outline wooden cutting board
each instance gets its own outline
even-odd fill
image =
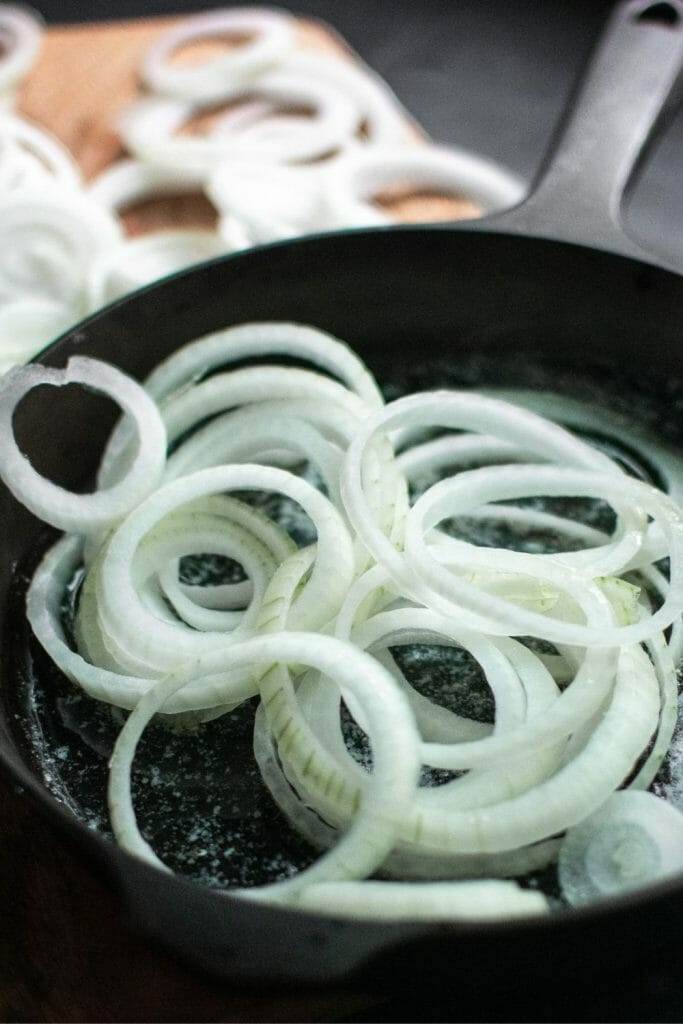
[[[40,58],[20,93],[19,108],[21,113],[53,132],[74,154],[86,178],[90,179],[124,154],[116,132],[117,114],[141,91],[138,71],[144,51],[160,33],[176,22],[178,18],[153,18],[131,21],[57,27],[47,31]],[[136,235],[155,228],[209,226],[215,222],[216,212],[202,195],[174,197],[141,204],[125,213],[124,218],[129,234]],[[380,197],[380,201],[404,221],[445,220],[476,216],[479,209],[466,199],[413,193],[400,188],[394,193]],[[358,59],[342,39],[322,23],[302,20],[299,24],[300,45],[306,48],[334,53],[352,61]],[[186,59],[206,56],[207,45],[198,44],[187,52]],[[415,142],[420,143],[419,130],[415,130]]]
[[[293,992],[277,995],[237,994],[208,979],[199,978],[162,951],[149,948],[141,937],[131,934],[112,894],[56,836],[50,835],[32,807],[4,779],[0,783],[0,1021],[330,1021],[351,1015],[376,1002],[365,993]],[[40,59],[20,93],[20,112],[58,135],[76,157],[87,180],[124,154],[115,130],[117,112],[139,92],[138,68],[146,46],[176,19],[148,19],[137,21],[52,28],[47,32]],[[215,212],[205,198],[195,195],[146,203],[126,213],[126,227],[132,235],[159,227],[207,225],[215,221]],[[445,219],[476,215],[471,203],[441,197],[406,195],[386,199],[406,220]],[[353,61],[354,55],[334,33],[318,23],[300,23],[301,45],[341,53]]]

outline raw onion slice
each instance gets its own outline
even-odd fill
[[[206,230],[176,230],[155,232],[123,242],[119,245],[98,255],[93,262],[88,273],[88,303],[91,310],[96,310],[111,301],[147,284],[182,270],[194,264],[217,257],[225,251],[225,246],[217,232]]]
[[[613,794],[597,812],[569,830],[561,847],[559,857],[559,878],[564,897],[573,905],[580,905],[594,899],[630,891],[683,872],[683,816],[677,809],[650,793],[628,790]]]
[[[279,526],[256,509],[232,498],[221,496],[201,500],[186,507],[187,512],[197,510],[227,517],[231,523],[235,523],[245,528],[271,552],[276,562],[282,563],[296,551],[296,546],[287,533]],[[207,585],[178,584],[179,590],[196,605],[214,610],[227,611],[246,608],[253,599],[253,587],[251,581],[245,580],[239,583]],[[160,576],[161,589],[166,590],[165,581],[170,571],[174,577],[178,577],[179,565],[172,561],[164,571],[164,579]]]
[[[67,643],[61,620],[61,607],[65,588],[73,579],[82,564],[83,546],[82,538],[74,534],[61,537],[46,554],[35,573],[27,594],[27,616],[37,640],[62,672],[92,698],[131,711],[137,704],[140,698],[154,683],[153,679],[124,675],[90,663]],[[174,715],[222,706],[221,699],[213,700],[211,696],[218,689],[222,697],[229,684],[233,703],[237,704],[253,695],[255,691],[252,673],[235,673],[228,679],[225,673],[213,679],[207,678],[201,680],[201,693],[196,685],[188,688],[165,705],[163,715]]]
[[[367,413],[367,407],[358,397],[334,381],[309,371],[268,365],[241,369],[213,376],[197,385],[180,391],[160,404],[170,445],[210,416],[257,402],[298,401],[304,400],[313,406],[313,418],[323,422],[331,419],[356,420]],[[107,484],[116,478],[129,457],[130,431],[123,420],[120,428],[113,433],[100,466],[98,480],[101,485]]]
[[[406,537],[406,558],[416,574],[424,580],[432,592],[481,616],[495,615],[499,629],[504,625],[509,632],[527,633],[550,641],[588,646],[616,646],[648,639],[679,618],[683,609],[683,560],[683,518],[677,505],[652,487],[622,474],[606,479],[603,475],[584,471],[546,467],[505,466],[471,471],[435,485],[419,499],[408,518]],[[566,622],[514,607],[491,594],[484,597],[473,587],[439,565],[430,553],[422,533],[423,527],[430,528],[440,519],[461,512],[469,505],[485,504],[490,500],[538,496],[586,496],[624,503],[631,501],[634,508],[642,508],[658,523],[670,546],[672,586],[661,608],[651,616],[632,624],[606,629]],[[568,592],[575,587],[562,566],[557,573],[548,559],[540,569],[534,562],[535,573],[556,579],[559,587],[566,578],[565,588]],[[515,552],[498,552],[500,568],[531,566],[530,556]],[[462,550],[468,549],[472,561],[487,558],[486,550],[461,542]],[[596,575],[605,568],[598,558],[595,565]]]
[[[284,322],[255,322],[234,326],[196,340],[180,348],[171,356],[158,365],[146,381],[146,386],[155,399],[161,399],[189,383],[195,383],[214,370],[242,360],[275,356],[282,356],[308,362],[341,380],[343,384],[374,408],[382,407],[383,401],[378,385],[365,366],[351,348],[328,333],[306,325]]]
[[[341,459],[339,448],[327,439],[313,425],[294,417],[283,416],[272,412],[271,403],[260,403],[218,417],[197,431],[170,456],[164,480],[169,481],[197,470],[221,464],[242,462],[295,464],[304,461],[312,463],[320,473],[328,495],[335,506],[343,513],[339,491],[339,474]]]
[[[0,93],[11,94],[35,62],[42,40],[43,22],[37,12],[26,6],[20,6],[4,3],[0,7],[0,42],[3,48],[3,52],[0,58]]]
[[[417,125],[384,80],[369,67],[327,54],[301,50],[289,55],[282,66],[285,71],[291,71],[329,83],[349,97],[359,110],[364,133],[364,145],[376,145],[393,144],[407,141],[421,132]]]
[[[247,633],[253,629],[254,621],[259,613],[260,603],[277,564],[270,550],[248,529],[223,517],[194,509],[187,513],[177,512],[143,541],[137,554],[135,565],[135,574],[139,584],[157,574],[165,595],[181,620],[197,630]],[[233,614],[195,606],[186,593],[182,592],[175,581],[168,579],[167,569],[177,564],[177,558],[189,555],[199,555],[208,551],[239,562],[252,584],[251,601],[236,622]]]
[[[66,307],[59,303],[41,299],[23,298],[11,301],[0,306],[0,373],[4,373],[12,367],[26,362],[50,342],[61,334],[73,322],[73,313]]]
[[[0,138],[3,147],[0,157],[0,180],[5,188],[14,189],[40,185],[46,178],[68,188],[79,188],[82,182],[80,170],[70,153],[57,137],[27,120],[16,115],[2,114],[0,118]],[[2,14],[0,10],[0,39],[2,35]]]
[[[256,81],[263,72],[279,63],[295,44],[295,20],[283,12],[264,8],[228,8],[194,15],[167,31],[148,50],[143,61],[142,76],[147,86],[154,91],[186,99],[216,100],[221,98],[227,85],[234,88]],[[220,56],[192,65],[169,62],[173,52],[190,43],[201,39],[250,36],[249,41]]]
[[[164,196],[191,193],[202,187],[205,177],[186,169],[181,164],[171,169],[150,165],[134,159],[124,159],[112,164],[99,174],[88,186],[88,195],[111,211],[120,212],[127,207],[148,199]]]
[[[0,302],[22,297],[43,298],[65,304],[77,311],[85,311],[85,270],[95,255],[121,241],[121,228],[113,217],[85,195],[74,190],[65,191],[49,181],[40,186],[7,194],[0,199]]]
[[[215,101],[190,101],[161,97],[145,97],[128,106],[119,120],[119,132],[126,146],[133,155],[154,166],[172,167],[179,162],[188,172],[209,174],[219,161],[233,158],[259,159],[282,163],[296,163],[325,156],[351,139],[359,125],[359,112],[341,92],[325,84],[301,76],[272,71],[248,87],[225,86],[221,98],[224,102],[254,97],[275,103],[281,109],[304,107],[313,111],[312,116],[302,121],[297,132],[292,133],[289,125],[271,124],[270,131],[214,131],[204,135],[181,133],[182,126],[214,105]]]
[[[549,912],[547,900],[541,893],[522,889],[515,883],[508,881],[484,880],[453,883],[426,882],[422,883],[370,881],[334,881],[307,886],[299,896],[298,905],[324,915],[361,920],[399,920],[407,918],[418,921],[485,920],[532,916]]]
[[[359,697],[371,726],[375,767],[351,828],[330,853],[292,880],[243,894],[256,898],[293,899],[311,882],[363,877],[377,867],[392,847],[400,823],[414,795],[419,769],[417,735],[408,706],[388,673],[371,658],[343,641],[313,634],[286,632],[256,637],[225,650],[203,655],[189,670],[181,670],[162,680],[142,698],[118,737],[110,763],[109,804],[113,828],[121,846],[158,867],[164,866],[138,831],[130,789],[131,766],[138,741],[154,713],[164,707],[164,702],[196,676],[247,666],[266,666],[274,662],[310,664]],[[296,746],[298,733],[289,716],[276,717],[275,733],[278,745]],[[401,749],[401,758],[395,757],[397,748]]]
[[[546,868],[556,859],[559,846],[559,840],[548,841],[503,854],[473,856],[433,852],[424,847],[411,847],[402,842],[382,863],[382,874],[401,879],[439,879],[487,877],[517,877]],[[273,798],[292,826],[317,849],[327,849],[338,840],[338,831],[325,822],[301,799],[283,772],[261,705],[257,712],[254,729],[254,754],[264,782]]]
[[[622,781],[646,746],[656,727],[659,709],[658,687],[650,662],[638,646],[622,649],[614,693],[607,711],[586,745],[568,765],[512,798],[490,803],[466,802],[463,808],[436,799],[431,806],[421,805],[405,823],[400,838],[410,843],[420,842],[431,849],[466,854],[488,854],[513,850],[547,838],[581,821],[599,807]],[[350,810],[347,805],[338,804],[336,819],[343,823]],[[449,784],[454,789],[461,780]]]
[[[156,405],[139,384],[114,367],[86,357],[71,357],[65,369],[50,368],[35,364],[10,370],[0,381],[0,428],[5,440],[0,452],[0,474],[6,485],[20,502],[43,521],[64,530],[87,534],[101,531],[114,525],[158,486],[164,468],[166,448],[166,433]],[[13,432],[13,415],[21,399],[35,387],[41,385],[60,387],[69,384],[81,384],[111,398],[135,421],[138,439],[137,450],[123,477],[111,487],[91,494],[77,494],[68,491],[39,475],[18,448]]]
[[[103,632],[116,637],[117,646],[125,648],[125,657],[152,658],[156,666],[170,670],[182,659],[198,656],[212,643],[214,647],[230,643],[230,637],[180,630],[158,620],[141,606],[136,592],[133,565],[137,550],[144,538],[165,516],[195,499],[233,489],[248,490],[273,490],[298,503],[311,518],[318,532],[317,555],[310,579],[294,604],[293,617],[298,625],[317,629],[335,614],[351,579],[354,564],[351,540],[344,522],[329,500],[304,481],[280,469],[250,465],[231,465],[203,470],[165,485],[138,507],[110,538],[104,555],[98,588],[98,609]]]
[[[353,150],[335,162],[329,169],[323,184],[323,202],[333,225],[338,227],[389,224],[393,218],[373,204],[372,197],[391,186],[408,182],[420,189],[429,189],[464,196],[488,212],[511,207],[521,200],[525,191],[523,184],[515,176],[496,165],[465,151],[432,146],[417,146],[413,148],[372,146]]]
[[[350,759],[344,748],[328,749],[301,714],[287,669],[279,666],[265,675],[260,684],[264,710],[270,727],[276,713],[286,713],[295,723],[300,741],[294,759],[286,748],[279,753],[291,782],[327,821],[343,826],[354,812],[367,777]],[[499,775],[496,783],[487,778],[458,779],[436,790],[420,789],[416,810],[404,823],[402,835],[409,844],[424,843],[441,853],[446,849],[433,825],[438,816],[430,815],[430,804],[441,811],[460,810],[498,802],[501,798],[508,798],[536,785],[557,767],[556,751],[530,758]],[[276,630],[287,622],[291,600],[310,560],[302,550],[281,567],[273,578],[262,609],[262,628]],[[529,666],[520,663],[515,644],[505,652],[515,659],[517,667],[526,674]],[[534,683],[534,689],[529,692],[529,709],[533,712],[536,707],[534,694],[538,692],[538,683]],[[335,726],[332,722],[332,732],[339,731],[338,703]],[[556,688],[546,673],[547,684],[553,694]],[[326,713],[331,707],[334,714],[334,695]],[[439,797],[436,805],[430,797]]]
[[[145,382],[146,389],[158,402],[199,381],[216,369],[247,359],[259,359],[265,356],[282,356],[309,362],[338,378],[367,404],[375,408],[381,407],[383,402],[378,386],[363,364],[347,345],[326,333],[304,325],[274,322],[237,325],[196,340],[182,347],[166,360],[160,363]],[[367,414],[363,404],[346,397],[341,389],[331,392],[328,381],[323,381],[322,387],[328,387],[327,397],[332,399],[333,408],[323,408],[318,400],[321,394],[310,376],[303,379],[311,386],[305,391],[286,386],[288,381],[302,381],[301,377],[292,377],[291,371],[279,370],[268,395],[269,399],[313,398],[317,417],[324,421],[333,419],[336,428],[340,421],[334,410],[339,404],[349,411],[348,417],[341,413],[343,422],[342,430],[349,441],[354,431],[357,417]],[[123,420],[111,436],[97,477],[101,485],[113,479],[130,440],[130,426]],[[250,378],[233,376],[231,393],[225,400],[235,405],[264,399],[264,386],[270,378],[262,374],[255,378],[252,371]],[[255,380],[253,391],[238,394],[238,381]],[[214,392],[218,385],[212,384],[209,391]]]
[[[235,222],[239,223],[253,244],[285,239],[325,225],[320,221],[319,172],[315,167],[306,165],[293,167],[253,160],[231,158],[217,166],[211,175],[207,188],[207,194],[222,213],[229,231]]]
[[[656,474],[663,482],[665,490],[677,501],[683,500],[683,459],[678,451],[630,416],[613,409],[550,392],[525,389],[488,389],[487,393],[511,402],[573,429],[584,431],[589,435],[613,439],[616,451],[632,448],[641,459],[643,467],[647,470],[653,468]]]
[[[492,633],[508,632],[529,633],[553,641],[578,643],[608,642],[589,628],[564,623],[520,609],[485,595],[440,567],[429,554],[426,565],[410,565],[375,521],[363,489],[368,447],[386,431],[399,426],[407,427],[440,425],[452,428],[480,429],[489,433],[494,428],[509,440],[534,451],[537,455],[573,466],[586,466],[600,471],[581,495],[603,497],[607,489],[609,500],[617,502],[621,534],[630,534],[636,546],[645,522],[640,500],[650,513],[657,505],[656,519],[662,520],[662,527],[674,549],[680,538],[677,508],[656,491],[626,477],[608,457],[546,421],[501,402],[464,392],[435,392],[398,400],[364,424],[348,451],[342,476],[342,495],[350,521],[370,552],[388,571],[403,593],[447,613],[457,607],[465,625]],[[454,493],[469,487],[469,481],[490,481],[493,472],[499,485],[501,479],[521,481],[523,475],[538,482],[548,480],[554,471],[549,468],[508,466],[503,469],[472,471],[437,485],[427,493],[443,493],[444,484]],[[644,622],[631,627],[632,633],[609,634],[613,643],[626,642],[639,632],[645,639],[649,629]],[[660,608],[658,620],[652,619],[652,633],[658,631],[669,614],[677,615],[675,600],[663,612]],[[485,495],[468,503],[468,507],[483,505],[496,498],[487,491]],[[560,490],[557,478],[549,493],[568,495]],[[493,609],[506,617],[500,622],[488,613]],[[472,548],[472,555],[483,559],[482,549]],[[567,469],[562,485],[570,484],[571,475]],[[544,562],[543,573],[552,572],[550,562]],[[562,583],[563,577],[558,567],[557,579]],[[572,579],[568,568],[564,580]],[[507,497],[517,497],[514,489]],[[424,505],[427,495],[418,500]],[[413,544],[418,542],[413,529]],[[535,561],[532,575],[538,572]],[[531,494],[539,494],[538,486]]]

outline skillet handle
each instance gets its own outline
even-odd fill
[[[566,114],[562,130],[529,197],[514,209],[480,220],[481,227],[580,243],[643,259],[644,252],[624,231],[621,220],[621,206],[627,186],[677,79],[683,59],[683,0],[629,0],[614,9],[577,93]]]

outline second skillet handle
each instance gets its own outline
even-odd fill
[[[530,196],[515,209],[484,219],[496,229],[581,243],[632,256],[644,256],[642,249],[624,233],[621,222],[621,204],[628,181],[678,76],[683,58],[683,0],[629,0],[614,9],[578,92],[565,117],[563,129]]]

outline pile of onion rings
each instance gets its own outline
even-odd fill
[[[0,103],[9,110],[0,114],[0,341],[0,372],[26,361],[73,323],[134,289],[199,262],[252,246],[312,232],[364,224],[387,223],[396,217],[371,202],[376,193],[393,185],[435,189],[469,199],[482,212],[512,206],[522,197],[523,185],[514,175],[467,151],[431,145],[424,139],[389,86],[370,69],[346,57],[309,49],[297,20],[284,10],[254,7],[221,9],[193,16],[162,32],[144,56],[140,74],[147,91],[121,112],[117,129],[129,155],[84,183],[77,163],[57,138],[11,111],[17,86],[35,61],[42,31],[40,19],[24,9],[0,3]],[[216,228],[155,230],[139,238],[126,237],[125,210],[146,199],[203,191],[217,212]],[[173,59],[188,45],[214,45],[227,37],[239,44],[197,63]],[[210,112],[214,115],[202,131],[183,130]]]
[[[294,829],[322,852],[316,863],[296,876],[240,895],[340,915],[441,918],[500,917],[541,913],[549,907],[543,894],[515,881],[556,862],[565,899],[573,904],[644,884],[683,869],[683,815],[647,791],[664,761],[676,724],[683,599],[683,515],[679,503],[682,463],[671,451],[652,450],[670,494],[635,478],[601,450],[526,406],[541,405],[580,424],[589,413],[581,404],[530,395],[431,390],[386,403],[371,373],[345,344],[317,329],[290,323],[241,324],[189,343],[156,367],[143,387],[107,363],[73,356],[63,371],[35,365],[13,369],[0,381],[0,474],[17,499],[44,521],[66,532],[44,556],[27,593],[27,614],[36,638],[65,675],[91,697],[130,712],[110,759],[109,804],[116,840],[131,853],[165,868],[139,831],[131,795],[131,770],[137,744],[150,719],[209,721],[258,695],[253,751],[265,784]],[[40,477],[15,445],[11,418],[20,399],[35,386],[79,383],[113,398],[123,413],[103,452],[95,492],[80,496]],[[459,650],[477,665],[496,706],[492,723],[482,722],[415,689],[401,667],[398,650],[417,643]],[[565,543],[550,554],[479,546],[453,525],[468,519],[501,521],[519,530],[550,529]],[[593,499],[613,510],[614,529],[604,533],[561,511],[540,510],[527,499]],[[206,554],[224,556],[240,567],[241,578],[205,586],[182,581],[182,558]],[[297,544],[284,519],[268,517],[249,498],[267,492],[286,502],[309,527],[313,543]],[[342,704],[371,744],[371,769],[353,757],[342,727]],[[63,591],[83,569],[72,647],[61,620]],[[423,768],[442,769],[439,784],[425,784]],[[430,474],[437,478],[421,492],[415,481]]]

